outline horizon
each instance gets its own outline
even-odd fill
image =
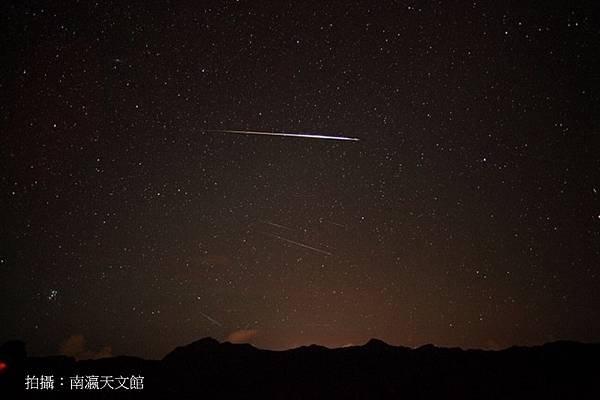
[[[162,346],[166,351],[142,351],[137,353],[124,351],[114,352],[111,346],[100,341],[98,345],[88,343],[84,336],[75,334],[63,341],[54,349],[46,349],[40,352],[29,347],[27,341],[17,338],[3,340],[0,344],[12,341],[19,341],[25,343],[29,357],[44,357],[61,355],[75,358],[79,360],[82,354],[91,355],[91,359],[125,356],[136,357],[151,360],[159,360],[177,348],[186,346],[205,339],[213,339],[222,344],[226,343],[235,344],[247,344],[261,350],[278,352],[292,350],[304,347],[316,346],[328,349],[338,349],[352,347],[362,347],[372,340],[380,341],[390,346],[415,350],[427,346],[433,346],[437,348],[458,348],[462,350],[501,351],[516,347],[532,348],[554,343],[567,342],[586,344],[600,343],[600,341],[583,341],[564,338],[556,338],[546,341],[521,343],[501,344],[491,342],[482,346],[463,346],[450,343],[440,343],[424,342],[411,345],[391,342],[377,337],[368,338],[362,341],[349,342],[342,344],[315,342],[293,343],[288,346],[275,347],[265,346],[253,341],[231,341],[229,337],[219,338],[211,336],[203,336],[179,344],[175,344],[170,347]]]
[[[458,350],[467,352],[471,351],[494,352],[501,352],[516,349],[525,349],[542,348],[547,346],[573,344],[578,345],[600,345],[600,342],[587,342],[559,339],[547,342],[534,344],[514,344],[506,347],[492,348],[476,348],[445,345],[439,345],[428,343],[413,347],[393,344],[374,337],[363,343],[349,343],[345,345],[335,347],[331,347],[315,343],[303,344],[294,347],[277,349],[265,348],[260,347],[248,342],[233,342],[226,340],[221,341],[213,337],[207,336],[188,343],[176,346],[160,357],[144,357],[132,354],[106,354],[92,353],[90,358],[81,358],[81,354],[64,354],[60,353],[36,354],[30,354],[27,350],[27,343],[18,339],[9,340],[0,344],[0,346],[11,342],[19,342],[24,343],[28,358],[41,358],[62,356],[72,358],[78,361],[91,361],[111,358],[128,357],[137,358],[150,361],[160,361],[177,349],[184,349],[200,342],[215,341],[217,346],[224,345],[239,345],[243,347],[247,345],[257,350],[271,352],[286,352],[306,348],[317,348],[325,350],[336,350],[366,347],[372,342],[381,343],[392,348],[416,351],[426,348],[433,348],[441,350]]]

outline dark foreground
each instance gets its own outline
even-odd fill
[[[301,399],[327,398],[360,399],[372,398],[415,399],[600,399],[600,344],[585,344],[570,342],[556,342],[537,347],[515,347],[500,351],[463,350],[426,346],[416,349],[391,346],[375,339],[363,346],[334,349],[313,346],[278,352],[257,349],[249,345],[220,343],[213,339],[206,338],[175,350],[161,360],[147,360],[131,357],[118,357],[78,362],[68,357],[26,357],[22,342],[10,342],[0,347],[0,383],[0,399],[41,398],[144,398],[155,399],[264,398]],[[55,389],[43,389],[43,376],[52,376]],[[25,391],[28,376],[31,389]]]

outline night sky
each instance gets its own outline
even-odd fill
[[[330,346],[361,344],[374,336],[394,345],[419,346],[428,343],[469,348],[499,348],[561,340],[600,341],[600,132],[600,8],[591,2],[504,1],[498,2],[193,2],[16,2],[2,4],[0,138],[0,341],[17,338],[27,342],[29,354],[68,354],[80,357],[123,354],[159,358],[175,347],[209,335],[219,340],[248,341],[261,348],[282,349],[314,343]],[[298,133],[358,138],[354,141],[226,133],[222,130]]]

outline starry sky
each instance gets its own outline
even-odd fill
[[[159,358],[175,347],[206,336],[237,342],[248,341],[261,348],[284,349],[312,343],[333,346],[360,344],[375,336],[392,344],[415,347],[428,343],[469,348],[499,348],[561,340],[600,341],[600,172],[599,7],[592,2],[505,1],[225,2],[55,2],[21,1],[2,3],[2,31],[0,173],[0,341],[17,338],[27,341],[30,354],[68,354],[82,357],[113,353]],[[217,130],[277,132],[354,137],[355,141],[225,133]]]

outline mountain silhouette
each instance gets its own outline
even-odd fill
[[[596,399],[600,398],[597,363],[600,355],[600,345],[563,341],[532,347],[512,347],[501,351],[467,350],[426,345],[415,349],[393,346],[374,338],[364,345],[330,349],[315,344],[284,351],[261,350],[248,344],[222,343],[207,337],[173,350],[161,360],[149,360],[125,356],[79,361],[67,356],[26,357],[24,342],[8,342],[0,347],[0,362],[6,366],[0,372],[0,398],[141,398],[160,399],[199,398],[270,398],[293,399],[333,398],[354,399],[384,398],[397,399]],[[73,377],[84,377],[86,385],[90,377],[143,377],[142,387],[96,389],[72,386]],[[53,375],[54,390],[25,390],[26,377],[38,377],[42,375]]]

